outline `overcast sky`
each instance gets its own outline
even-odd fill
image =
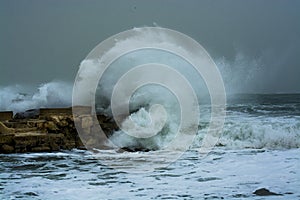
[[[76,75],[79,64],[98,43],[112,35],[134,27],[151,26],[155,23],[160,26],[173,29],[184,33],[196,39],[211,55],[216,60],[223,58],[232,62],[240,51],[249,60],[258,60],[262,68],[261,73],[255,81],[261,92],[300,92],[300,1],[294,0],[253,0],[249,1],[235,0],[205,0],[90,0],[0,0],[0,87],[15,84],[39,84],[55,80],[61,80],[73,82]],[[251,70],[251,64],[247,67]]]

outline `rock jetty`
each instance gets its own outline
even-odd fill
[[[94,130],[98,122],[106,134],[109,135],[117,128],[116,124],[108,117],[103,115],[97,115],[97,123],[94,122],[90,115],[91,109],[90,107],[77,107],[76,109],[84,110],[83,114],[74,118],[72,108],[46,108],[26,111],[28,112],[18,113],[13,117],[13,112],[0,112],[0,153],[15,153],[38,152],[50,152],[64,150],[69,150],[75,148],[85,148],[82,142],[82,139],[87,140],[84,142],[92,146],[100,143],[93,138],[97,138],[92,134],[97,134]],[[88,136],[85,138],[79,137],[77,130],[79,128]],[[76,120],[76,128],[75,125],[74,119]]]

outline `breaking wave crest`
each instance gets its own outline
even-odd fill
[[[283,118],[263,119],[259,118],[255,119],[248,118],[244,118],[237,120],[227,120],[224,126],[223,132],[217,146],[223,147],[227,149],[242,149],[246,148],[261,149],[263,148],[268,149],[283,149],[300,148],[300,118]],[[199,131],[199,133],[194,145],[196,148],[201,142],[204,129]]]

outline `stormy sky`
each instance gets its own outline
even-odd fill
[[[6,86],[15,84],[36,85],[54,80],[73,82],[80,63],[97,44],[111,35],[136,27],[157,25],[162,27],[174,29],[190,36],[197,40],[210,54],[217,63],[223,63],[222,70],[228,76],[235,76],[227,79],[235,79],[237,84],[254,71],[247,88],[251,92],[263,93],[282,92],[291,93],[300,91],[300,1],[292,0],[253,0],[249,1],[235,0],[150,0],[21,0],[0,0],[0,86]]]

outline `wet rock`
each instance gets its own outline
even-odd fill
[[[4,121],[11,120],[13,117],[13,112],[11,111],[0,111],[0,121]]]
[[[17,115],[14,116],[14,119],[35,119],[39,117],[39,109],[31,109],[24,112],[20,112],[15,114]]]
[[[38,152],[47,152],[63,150],[69,150],[75,148],[80,148],[84,149],[86,148],[83,144],[87,145],[92,148],[97,148],[102,149],[105,145],[107,141],[107,137],[119,128],[111,117],[100,115],[98,119],[90,116],[90,110],[83,112],[83,114],[75,118],[77,127],[75,127],[74,118],[70,108],[58,108],[60,109],[50,108],[52,109],[29,110],[25,112],[16,114],[15,118],[11,120],[0,120],[0,153],[15,153]],[[106,135],[99,136],[98,129],[99,123]],[[131,151],[142,150],[138,147]],[[82,135],[78,136],[78,131],[81,131]]]
[[[256,190],[252,193],[258,196],[267,196],[278,195],[276,196],[281,195],[283,194],[280,194],[272,192],[265,188],[261,188]]]
[[[31,152],[51,152],[51,148],[48,146],[43,146],[41,147],[35,147],[31,148]]]
[[[33,192],[27,192],[23,194],[26,194],[24,195],[33,196],[37,196],[39,195]]]
[[[141,147],[122,147],[122,150],[129,152],[139,152],[137,151],[143,152],[147,152],[155,150],[156,149],[152,149]]]
[[[13,144],[13,139],[14,135],[12,134],[0,134],[0,145],[8,144],[9,145]]]
[[[47,121],[49,122],[46,122],[44,127],[49,131],[51,132],[59,130],[59,129],[56,124],[52,121]]]
[[[0,122],[0,135],[2,133],[3,134],[14,133],[14,129],[10,128],[7,127],[4,123]]]
[[[107,138],[110,138],[113,134],[115,131],[119,130],[119,128],[117,124],[114,120],[114,119],[108,116],[104,115],[97,114],[97,119],[101,128],[105,134]]]
[[[0,152],[7,153],[13,153],[14,151],[14,147],[6,144],[5,144],[1,146],[0,147]]]

